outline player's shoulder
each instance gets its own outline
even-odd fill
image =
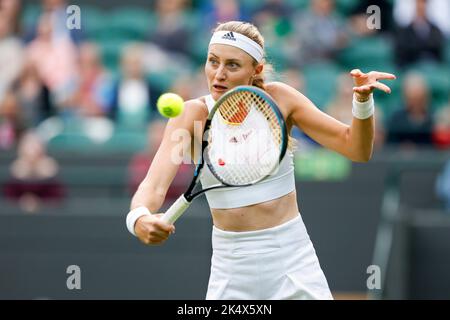
[[[200,97],[198,98],[191,99],[185,101],[185,109],[190,110],[190,113],[194,113],[199,115],[203,115],[203,116],[208,114],[208,109],[204,97]]]
[[[276,81],[265,84],[265,89],[268,94],[280,104],[283,104],[283,102],[287,102],[293,100],[295,100],[299,93],[298,91],[289,85],[282,82]]]
[[[280,99],[283,101],[287,100],[296,101],[303,100],[307,97],[306,96],[295,88],[285,83],[277,81],[276,81],[265,84],[265,88],[266,90],[275,100]]]
[[[295,89],[291,86],[285,83],[278,81],[274,81],[266,84],[265,83],[265,88],[268,93],[272,95],[282,94],[288,94],[297,91],[296,89]]]
[[[309,104],[307,97],[303,94],[293,87],[287,84],[282,82],[277,81],[275,82],[266,83],[265,88],[268,94],[276,101],[280,108],[286,110],[289,115],[294,109],[300,108],[305,106]]]
[[[185,106],[188,106],[192,108],[201,108],[206,107],[206,103],[203,97],[197,97],[199,98],[195,98],[188,100],[185,101]]]
[[[177,117],[170,118],[168,123],[171,125],[171,128],[180,128],[187,129],[191,132],[193,132],[193,124],[197,121],[204,121],[208,115],[208,111],[206,105],[199,99],[191,99],[185,101],[183,111],[181,115]]]

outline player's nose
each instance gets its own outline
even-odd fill
[[[216,71],[215,76],[216,80],[225,80],[226,78],[226,70],[224,66],[220,66]]]

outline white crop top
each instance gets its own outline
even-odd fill
[[[293,157],[292,151],[288,150],[281,162],[277,172],[262,181],[250,186],[244,187],[233,187],[210,190],[206,192],[206,197],[210,208],[225,209],[242,207],[268,201],[279,198],[295,190],[295,183]],[[203,189],[220,183],[214,176],[205,164],[200,177],[200,179]],[[209,113],[211,111],[215,103],[211,95],[205,97]]]

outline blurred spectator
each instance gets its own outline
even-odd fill
[[[445,42],[445,39],[441,31],[428,18],[426,9],[427,5],[427,0],[416,0],[416,13],[411,23],[405,27],[400,27],[395,34],[395,56],[397,65],[401,67],[406,67],[412,64],[424,61],[442,62]]]
[[[183,76],[183,75],[176,78],[173,83],[169,90],[170,92],[174,92],[181,96],[185,102],[186,101],[197,97],[199,96],[194,95],[194,92],[193,87],[195,83],[192,78],[192,75],[188,76],[188,75]]]
[[[435,24],[439,29],[449,37],[450,35],[450,21],[449,17],[450,7],[450,2],[447,0],[427,0],[426,8],[426,12],[427,16],[431,22]],[[394,16],[396,22],[399,26],[404,27],[408,25],[413,21],[415,14],[417,5],[415,0],[395,0],[393,12]]]
[[[347,73],[343,73],[338,77],[337,84],[337,91],[334,98],[326,108],[327,113],[338,120],[348,125],[350,125],[353,119],[352,111],[351,109],[353,97],[353,81],[351,77],[349,77]]]
[[[145,177],[152,161],[158,149],[163,137],[166,124],[166,120],[156,120],[151,123],[148,128],[148,146],[146,151],[137,154],[133,156],[128,166],[129,178],[128,182],[130,194],[134,194],[140,184]],[[177,198],[183,193],[184,193],[192,177],[193,171],[192,165],[184,163],[182,163],[167,193],[165,204],[169,204]]]
[[[150,41],[156,44],[163,49],[169,52],[182,54],[185,55],[189,55],[190,45],[192,40],[191,33],[184,15],[185,4],[185,0],[156,0],[156,14],[158,21],[156,29],[151,33]]]
[[[384,124],[385,122],[385,117],[382,110],[378,106],[377,108],[376,106],[374,115],[375,119],[375,130],[374,145],[374,149],[375,151],[380,150],[382,149],[385,143],[386,139],[386,129]]]
[[[275,41],[271,38],[278,38],[287,36],[291,33],[292,29],[291,17],[293,12],[291,6],[282,0],[266,0],[258,10],[254,14],[252,19],[257,27],[258,27],[268,42]]]
[[[7,19],[8,22],[11,29],[10,31],[14,34],[17,35],[19,34],[21,30],[20,22],[20,16],[22,9],[22,5],[21,0],[1,0],[0,3],[0,13],[4,14],[6,16],[2,16],[2,19]]]
[[[44,0],[42,1],[44,12],[51,17],[52,27],[53,33],[53,37],[57,38],[64,37],[68,38],[75,43],[78,44],[83,40],[82,29],[69,29],[67,26],[67,21],[68,15],[66,11],[69,6],[66,0]]]
[[[353,90],[353,86],[354,86],[352,78],[346,73],[342,73],[338,79],[338,86],[336,95],[331,103],[326,107],[326,111],[329,115],[342,122],[348,125],[351,125],[353,118],[352,110]],[[374,149],[378,150],[382,148],[385,138],[385,131],[382,111],[377,106],[375,109],[375,132]]]
[[[440,149],[446,149],[450,148],[450,97],[447,105],[439,109],[434,115],[434,120],[433,137],[433,141],[436,147]]]
[[[35,127],[41,122],[50,117],[55,115],[57,110],[55,108],[52,103],[49,90],[42,82],[37,72],[35,65],[29,62],[25,64],[21,74],[14,86],[14,89],[21,108],[22,117],[25,125],[28,128]]]
[[[8,91],[3,99],[0,103],[0,150],[7,150],[15,147],[24,129],[24,126],[21,118],[20,109],[17,99],[13,92],[14,91]]]
[[[204,68],[202,65],[201,67],[191,74],[192,87],[191,85],[191,87],[193,96],[196,97],[207,95],[209,94],[209,91],[205,77],[205,73]]]
[[[298,67],[303,66],[311,62],[332,59],[338,51],[346,45],[347,41],[347,31],[343,22],[336,14],[334,0],[312,0],[310,7],[307,11],[301,12],[294,17],[294,28],[288,54],[293,64]]]
[[[81,117],[88,117],[103,116],[110,107],[112,97],[111,86],[111,81],[107,72],[103,66],[98,48],[95,44],[86,42],[81,45],[79,49],[79,74],[75,86],[76,88],[74,93],[64,104],[74,109],[74,112]]]
[[[215,27],[219,23],[227,21],[241,21],[248,20],[248,17],[243,13],[239,3],[237,0],[215,0],[206,2],[204,7],[202,9],[204,16],[203,24],[205,29],[209,31]]]
[[[0,11],[0,101],[2,101],[4,95],[10,88],[14,81],[18,78],[23,66],[24,54],[24,50],[21,41],[13,35],[11,24],[11,21],[3,11]]]
[[[295,68],[287,68],[280,73],[279,78],[273,80],[279,80],[301,92],[304,92],[305,87],[305,83],[304,78],[302,73]],[[302,152],[315,147],[319,146],[319,144],[309,137],[305,133],[295,126],[294,125],[289,135],[295,140],[294,144],[294,148],[297,149],[297,148],[302,150]],[[270,69],[269,75],[274,72]]]
[[[410,73],[404,78],[403,85],[404,107],[393,113],[388,124],[388,143],[397,144],[402,144],[409,147],[418,146],[431,146],[432,140],[433,119],[429,111],[429,91],[426,82],[420,74],[414,73]]]
[[[450,160],[449,160],[440,174],[437,178],[435,187],[437,196],[444,202],[444,207],[447,212],[450,213]]]
[[[45,86],[48,87],[54,99],[58,104],[67,99],[73,88],[74,78],[77,73],[76,56],[76,48],[72,42],[66,37],[53,37],[53,30],[51,18],[48,14],[43,14],[40,18],[38,28],[38,35],[30,44],[28,48],[28,57],[33,65],[36,69],[39,76],[42,80]]]
[[[121,58],[121,77],[113,87],[112,96],[112,104],[108,114],[111,119],[119,126],[124,128],[131,129],[141,130],[145,128],[155,113],[156,107],[156,101],[160,94],[159,91],[151,87],[145,76],[143,66],[143,49],[141,45],[137,44],[126,47]]]
[[[354,33],[360,36],[365,36],[373,34],[377,32],[386,33],[391,33],[394,25],[393,16],[393,6],[391,1],[385,0],[359,0],[350,13],[349,21],[352,27]],[[368,20],[370,14],[373,14],[373,12],[367,12],[368,8],[373,5],[377,6],[380,11],[380,29],[370,29],[367,24]]]
[[[292,86],[292,87],[301,92],[304,92],[305,86],[305,81],[302,73],[298,70],[295,68],[287,68],[281,72],[281,81],[288,85]]]
[[[283,0],[265,0],[261,7],[257,9],[254,15],[254,19],[257,20],[259,19],[256,17],[261,17],[263,22],[267,19],[260,16],[268,16],[275,19],[290,19],[293,10],[290,5]]]
[[[156,45],[152,43],[146,43],[143,49],[142,64],[143,72],[146,74],[159,73],[157,74],[169,75],[175,73],[179,74],[183,74],[190,73],[194,66],[194,61],[191,56],[187,56],[182,54],[170,52],[165,51]],[[204,60],[202,56],[202,62]]]
[[[57,162],[46,154],[45,146],[38,136],[34,132],[29,132],[24,135],[19,144],[17,151],[17,157],[10,166],[10,178],[3,188],[4,194],[7,198],[18,203],[21,208],[26,212],[33,213],[39,210],[43,204],[57,204],[64,198],[64,189],[58,178],[58,166]]]

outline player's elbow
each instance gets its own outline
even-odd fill
[[[363,152],[360,152],[353,156],[351,160],[354,162],[362,163],[366,163],[370,161],[372,157],[373,151],[372,153],[372,149],[368,150],[364,150]]]
[[[366,156],[362,157],[359,157],[351,160],[354,162],[362,163],[366,163],[370,161],[371,157],[372,156]]]

